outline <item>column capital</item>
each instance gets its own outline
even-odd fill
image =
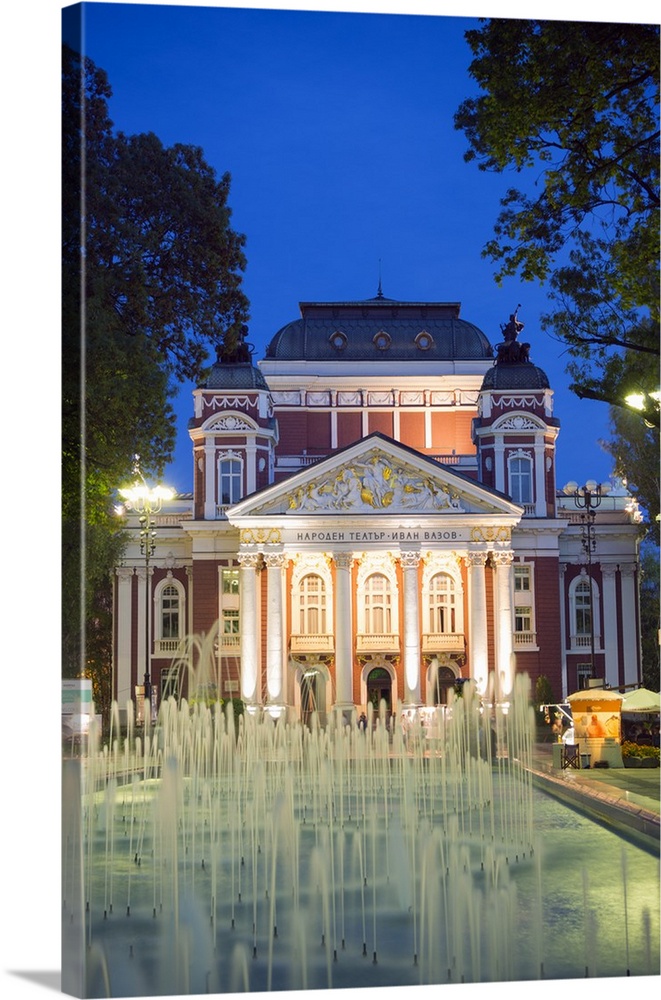
[[[405,551],[401,552],[399,557],[402,567],[409,568],[417,568],[421,560],[421,555],[419,551]]]
[[[264,554],[264,561],[268,569],[269,568],[282,568],[286,566],[290,560],[289,553],[280,552],[278,553],[268,553]]]
[[[637,568],[635,563],[628,564],[620,564],[619,568],[622,577],[633,577],[635,574]],[[603,566],[602,571],[603,573]]]
[[[115,568],[115,574],[119,577],[120,581],[129,581],[134,574],[134,567],[129,567],[122,566]]]
[[[601,563],[600,565],[602,577],[605,578],[614,579],[616,575],[617,569],[617,565],[613,564],[607,564]]]
[[[512,551],[504,550],[496,550],[491,553],[491,559],[493,564],[497,566],[508,566],[512,564],[514,560],[514,554]]]
[[[475,567],[484,566],[486,559],[486,551],[469,551],[463,557],[465,565],[469,568]]]
[[[262,559],[261,553],[242,553],[240,552],[237,557],[238,562],[242,568],[255,569],[260,568]]]
[[[333,554],[333,558],[337,567],[341,569],[351,569],[354,561],[354,554],[351,552],[337,552]]]

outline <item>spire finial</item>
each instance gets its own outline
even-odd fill
[[[379,276],[378,289],[376,299],[383,299],[384,297],[382,289],[381,268],[381,258],[379,258]]]

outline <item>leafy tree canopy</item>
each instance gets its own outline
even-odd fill
[[[474,57],[469,71],[484,93],[464,100],[455,116],[455,126],[466,134],[470,147],[464,156],[484,171],[530,173],[527,191],[511,187],[501,201],[502,208],[483,254],[497,264],[496,281],[518,273],[523,279],[548,282],[555,311],[542,316],[542,326],[567,344],[572,360],[573,390],[580,395],[595,395],[595,384],[605,383],[600,397],[617,404],[622,399],[617,359],[622,350],[639,351],[657,378],[659,344],[659,27],[652,25],[492,19],[465,34]]]
[[[179,381],[200,379],[211,345],[228,361],[243,353],[248,304],[241,287],[245,239],[231,229],[230,174],[218,178],[198,147],[180,144],[167,148],[151,133],[128,136],[114,131],[108,108],[111,91],[105,72],[65,44],[62,62],[62,115],[63,363],[62,379],[63,521],[63,643],[65,672],[79,673],[85,653],[80,641],[88,622],[99,630],[105,618],[92,608],[103,603],[103,590],[119,553],[111,502],[116,487],[131,476],[133,454],[140,453],[143,474],[159,474],[172,455],[175,439],[175,418],[170,402]]]

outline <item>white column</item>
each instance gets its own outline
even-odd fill
[[[337,409],[334,408],[331,412],[331,447],[334,451],[338,446],[338,414]]]
[[[485,561],[486,553],[482,551],[468,552],[465,559],[468,570],[469,624],[470,674],[482,694],[486,692],[488,680],[488,657]]]
[[[545,446],[543,437],[536,440],[534,450],[535,476],[535,513],[537,517],[545,517],[547,512],[545,482]]]
[[[636,604],[636,568],[634,564],[620,565],[622,620],[622,645],[624,665],[624,684],[631,684],[639,681],[639,647],[637,623],[638,619]]]
[[[216,490],[215,445],[213,440],[206,439],[204,446],[205,480],[204,515],[207,520],[216,518],[216,505],[215,500]]]
[[[246,494],[252,494],[256,489],[256,441],[253,439],[246,442]]]
[[[496,435],[494,447],[495,488],[501,492],[506,492],[505,485],[504,443],[502,435]]]
[[[267,625],[266,660],[267,704],[280,710],[284,709],[285,699],[284,683],[285,639],[283,597],[283,574],[288,561],[287,555],[281,552],[266,554],[264,558],[267,569]]]
[[[616,596],[616,565],[605,565],[601,563],[602,585],[603,637],[603,646],[605,653],[605,682],[607,686],[615,687],[619,686],[618,667],[618,634]]]
[[[257,570],[261,562],[261,555],[257,553],[239,553],[237,558],[241,568],[240,579],[241,680],[241,698],[248,705],[258,705],[261,700],[260,672],[258,642],[257,589]]]
[[[117,604],[116,608],[117,624],[117,638],[114,696],[121,710],[125,707],[127,701],[133,699],[133,692],[131,684],[131,631],[132,627],[131,612],[131,582],[135,571],[130,567],[119,567],[115,570],[118,579],[117,586]]]
[[[366,406],[366,401],[367,393],[363,391],[363,406],[361,418],[361,433],[363,437],[368,436],[369,430],[369,422],[368,417],[369,411]]]
[[[421,705],[420,665],[421,659],[419,601],[418,570],[420,559],[419,552],[402,552],[400,558],[403,574],[403,616],[404,646],[404,705]]]
[[[568,642],[567,635],[566,614],[565,610],[566,606],[566,595],[565,576],[567,563],[559,563],[560,619],[561,651],[561,667],[562,689],[561,696],[564,700],[570,692],[568,689],[567,666],[567,646]]]
[[[193,566],[186,566],[185,570],[187,579],[187,588],[186,619],[184,626],[186,635],[193,635],[193,601],[194,597],[193,590]]]
[[[147,666],[146,659],[146,631],[148,624],[146,617],[147,608],[146,603],[147,597],[146,593],[147,577],[145,566],[135,568],[135,574],[138,578],[137,601],[137,683],[142,685]]]
[[[433,437],[432,430],[432,411],[429,404],[428,392],[425,393],[426,401],[426,408],[424,412],[425,440],[425,448],[431,449]]]
[[[494,551],[492,555],[492,561],[495,566],[495,638],[496,642],[495,657],[495,665],[497,681],[497,690],[500,696],[507,698],[511,693],[514,681],[513,647],[512,642],[513,625],[512,614],[512,571],[513,553],[509,551]]]
[[[353,563],[353,552],[338,552],[333,554],[336,568],[335,593],[335,641],[336,645],[335,658],[335,687],[336,707],[341,708],[353,707],[353,632],[351,568]]]

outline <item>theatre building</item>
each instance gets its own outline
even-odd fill
[[[576,504],[585,500],[557,489],[555,468],[560,428],[547,375],[530,359],[531,346],[519,340],[522,324],[512,315],[495,349],[481,330],[460,316],[459,303],[394,301],[379,295],[357,302],[300,303],[300,316],[275,333],[261,362],[215,363],[193,395],[190,429],[194,491],[168,502],[155,517],[155,549],[147,561],[140,549],[137,513],[126,517],[131,540],[115,575],[114,692],[121,706],[138,694],[146,674],[155,703],[167,691],[187,695],[187,663],[200,655],[184,641],[192,634],[207,642],[219,695],[280,715],[305,718],[315,710],[323,723],[334,710],[362,710],[385,699],[387,708],[444,704],[455,681],[467,677],[506,700],[517,672],[547,677],[558,700],[596,676],[613,686],[638,682],[641,674],[638,593],[638,516],[633,498],[619,484],[592,499],[600,505],[589,514]],[[576,469],[582,486],[590,470]]]

